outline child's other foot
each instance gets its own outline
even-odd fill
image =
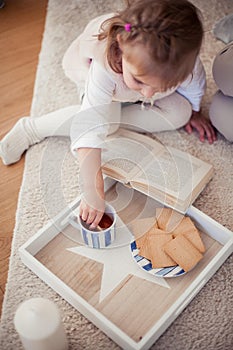
[[[0,156],[2,160],[5,165],[9,165],[19,161],[23,153],[32,145],[41,141],[41,139],[35,131],[33,124],[33,119],[29,117],[24,117],[19,119],[15,125],[6,135],[0,142]]]

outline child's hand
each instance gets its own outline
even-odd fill
[[[80,163],[80,177],[82,184],[82,191],[83,193],[81,203],[79,209],[79,213],[83,221],[91,225],[90,228],[95,228],[99,223],[103,215],[105,209],[104,192],[104,184],[103,177],[101,169],[101,149],[83,148],[78,150],[78,154]]]
[[[214,129],[212,125],[209,120],[204,117],[200,112],[193,111],[192,115],[189,121],[184,128],[190,135],[193,131],[193,128],[196,129],[199,134],[199,138],[201,142],[204,142],[206,136],[206,139],[207,137],[209,143],[212,144],[215,140],[216,142],[216,134]]]
[[[84,193],[82,197],[81,203],[79,209],[79,214],[83,221],[85,221],[89,226],[90,224],[90,229],[94,229],[99,223],[103,215],[105,209],[104,192],[102,194],[98,193],[93,193],[94,191],[92,192]]]

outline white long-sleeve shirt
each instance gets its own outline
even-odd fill
[[[83,147],[101,147],[107,134],[114,131],[114,126],[119,125],[120,119],[120,103],[141,101],[147,102],[143,96],[138,92],[130,89],[126,86],[123,79],[123,75],[115,72],[111,69],[107,61],[106,54],[106,40],[98,41],[97,35],[101,24],[105,20],[114,14],[108,14],[96,18],[89,23],[81,35],[75,40],[72,43],[66,52],[63,59],[63,66],[65,73],[70,79],[76,83],[78,89],[85,90],[84,96],[80,110],[75,116],[71,128],[71,149],[74,153],[74,150]],[[159,93],[154,93],[153,100],[160,99],[176,91],[186,98],[191,103],[193,111],[199,111],[202,97],[204,95],[206,83],[204,68],[198,56],[192,74],[189,75],[185,81],[175,88]]]

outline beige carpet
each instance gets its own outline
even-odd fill
[[[45,297],[55,301],[61,311],[65,328],[70,344],[70,349],[116,349],[120,348],[31,272],[21,263],[18,253],[18,248],[66,204],[74,199],[78,193],[77,175],[78,169],[69,152],[69,140],[64,138],[53,138],[34,146],[27,152],[25,170],[18,204],[7,288],[4,301],[1,324],[0,343],[0,350],[18,350],[22,347],[13,325],[13,317],[19,303],[30,297]],[[88,20],[99,14],[111,11],[122,6],[122,0],[50,0],[42,48],[39,62],[31,114],[36,117],[46,112],[78,102],[74,85],[66,79],[61,68],[61,59],[70,42],[79,34]],[[233,302],[232,255],[223,265],[182,313],[153,346],[153,350],[186,350],[190,349],[207,350],[227,350],[233,348]],[[229,229],[233,230],[233,146],[220,136],[214,145],[201,144],[195,135],[189,136],[183,131],[172,133],[164,133],[159,136],[164,143],[186,150],[196,156],[213,163],[216,175],[195,203],[197,207]],[[213,23],[233,11],[233,0],[195,0],[194,2],[203,12],[206,34],[202,57],[207,72],[208,90],[203,103],[203,110],[207,113],[209,104],[216,87],[211,76],[211,68],[214,56],[225,45],[220,41],[215,40],[212,33]]]

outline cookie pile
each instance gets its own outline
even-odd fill
[[[139,255],[144,257],[149,260],[150,260],[153,268],[161,268],[178,265],[186,272],[190,270],[202,259],[205,248],[199,232],[190,218],[168,208],[157,208],[156,213],[156,220],[154,218],[149,221],[146,219],[140,219],[134,224],[133,231],[136,237],[136,244],[139,251]],[[139,232],[144,232],[147,224],[146,233],[139,237]],[[144,226],[144,231],[142,229]]]

